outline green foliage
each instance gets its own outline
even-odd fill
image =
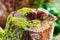
[[[33,8],[36,8],[37,9],[42,6],[43,0],[31,0],[29,1],[33,2]]]
[[[42,6],[43,0],[34,0],[34,8],[38,8]]]

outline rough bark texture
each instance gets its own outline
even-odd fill
[[[42,25],[40,24],[39,23],[38,28],[33,28],[29,29],[26,31],[24,33],[22,37],[22,40],[50,40],[50,38],[51,34],[50,36],[52,29],[52,24],[51,26],[46,24],[45,22],[45,25],[42,21],[43,24]],[[51,27],[48,27],[49,26]]]

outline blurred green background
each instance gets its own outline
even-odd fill
[[[55,15],[57,18],[55,22],[55,26],[54,35],[56,35],[60,34],[60,0],[53,0],[50,5],[52,4],[52,5],[55,9],[51,11],[52,13],[51,14]]]

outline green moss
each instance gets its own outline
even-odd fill
[[[39,20],[35,19],[37,20],[32,20],[32,23],[36,25],[41,21]]]
[[[27,15],[27,13],[31,11],[31,8],[23,8],[16,11],[20,13],[23,15]]]
[[[2,38],[4,34],[4,30],[0,27],[0,40],[2,40]]]
[[[26,28],[28,27],[26,26],[30,27],[32,27],[28,25],[30,25],[26,20],[25,18],[12,17],[11,15],[10,15],[7,20],[5,31],[4,38],[3,36],[3,40],[21,40],[21,37],[23,36],[21,36]],[[10,16],[11,16],[11,17],[10,18]]]
[[[7,19],[7,21],[5,31],[4,35],[3,40],[21,40],[21,39],[23,32],[29,28],[31,28],[39,23],[39,20],[33,20],[30,22],[24,17],[13,17],[12,14],[10,14]],[[21,14],[20,13],[20,15],[21,15]]]

